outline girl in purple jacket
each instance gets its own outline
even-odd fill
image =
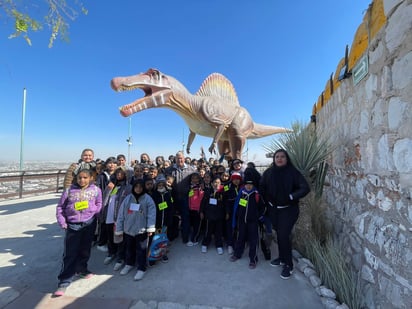
[[[69,189],[65,190],[62,195],[56,209],[56,216],[58,224],[65,230],[64,251],[61,271],[58,277],[59,282],[58,287],[54,294],[56,297],[64,295],[66,289],[71,283],[75,274],[77,274],[82,278],[89,279],[93,274],[88,270],[87,266],[90,255],[91,247],[96,226],[96,215],[100,212],[102,205],[102,193],[100,189],[91,182],[92,172],[90,169],[82,169],[77,175],[77,183],[72,185]]]

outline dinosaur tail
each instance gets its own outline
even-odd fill
[[[247,138],[250,139],[255,139],[279,133],[288,133],[293,132],[292,130],[287,128],[264,125],[256,123],[254,123],[254,127],[252,131]]]

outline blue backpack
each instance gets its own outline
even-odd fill
[[[150,246],[148,252],[148,260],[151,261],[156,261],[160,260],[163,256],[167,254],[169,242],[166,231],[166,227],[165,229],[164,227],[160,233],[154,235]]]

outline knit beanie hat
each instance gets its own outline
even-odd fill
[[[230,179],[232,180],[237,179],[242,180],[242,177],[240,173],[236,172],[232,173],[232,174]]]

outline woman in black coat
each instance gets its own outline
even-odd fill
[[[293,271],[291,236],[292,229],[298,218],[299,214],[299,199],[307,195],[310,190],[308,183],[303,176],[293,165],[290,160],[288,153],[283,149],[279,149],[274,153],[273,160],[273,166],[268,169],[263,173],[260,186],[260,191],[269,210],[272,220],[273,227],[277,233],[279,257],[271,261],[271,266],[283,266],[283,270],[280,277],[284,279],[289,279]]]

